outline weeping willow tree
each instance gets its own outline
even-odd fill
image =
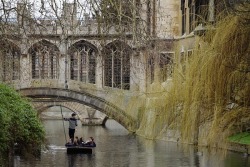
[[[206,144],[212,146],[216,146],[217,142],[226,141],[225,139],[230,135],[244,131],[246,131],[250,124],[250,47],[250,16],[250,3],[245,3],[237,6],[233,11],[227,11],[227,15],[222,17],[215,26],[211,26],[204,36],[200,38],[192,55],[181,65],[186,67],[184,71],[178,64],[175,68],[173,76],[173,86],[166,98],[166,106],[163,115],[170,125],[172,119],[179,123],[175,126],[180,129],[183,142],[188,142],[197,143],[201,141],[201,137],[206,140]]]

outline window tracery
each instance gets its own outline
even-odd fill
[[[85,41],[80,41],[74,44],[73,44],[69,50],[70,58],[70,79],[74,80],[78,80],[85,83],[90,83],[95,84],[96,70],[96,61],[97,49],[93,46]]]
[[[20,49],[19,49],[12,43],[8,41],[0,41],[1,48],[0,51],[0,63],[1,77],[3,81],[17,80],[20,79],[20,58],[21,54]]]
[[[120,43],[122,42],[115,41],[107,46],[104,50],[104,85],[109,87],[122,89],[127,90],[131,89],[130,88],[130,54],[132,53],[130,48],[124,44]]]
[[[58,61],[59,51],[56,47],[56,46],[47,41],[43,40],[33,45],[29,50],[29,54],[31,55],[32,69],[32,78],[35,79],[57,79],[58,77]]]

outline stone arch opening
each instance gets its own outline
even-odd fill
[[[32,78],[35,79],[57,79],[59,74],[59,58],[60,52],[57,46],[50,42],[46,40],[42,40],[34,44],[29,48],[28,52],[31,56],[32,67]]]
[[[36,99],[32,102],[34,107],[37,112],[37,113],[41,119],[61,119],[66,117],[70,117],[73,112],[77,114],[77,117],[80,121],[82,125],[105,125],[106,121],[107,121],[108,117],[107,115],[103,113],[88,106],[84,105],[80,103],[65,101],[53,101],[53,99],[45,101]]]
[[[39,107],[35,107],[36,111],[37,109],[38,114],[40,114],[46,110],[53,107],[62,107],[67,109],[73,112],[78,113],[78,111],[73,108],[66,105],[60,104],[51,104],[49,103],[48,105],[44,105]]]
[[[94,45],[84,40],[81,40],[77,42],[70,46],[68,53],[70,57],[70,79],[73,80],[77,80],[86,83],[90,83],[95,84],[96,82],[96,58],[98,54],[98,50],[97,49]]]
[[[21,51],[19,47],[12,42],[8,40],[1,39],[0,42],[0,80],[5,81],[17,80],[20,79],[20,63]]]
[[[105,46],[102,53],[103,53],[104,65],[104,85],[109,87],[122,89],[127,90],[131,89],[130,88],[130,59],[132,52],[132,48],[127,44],[118,40],[112,42]]]

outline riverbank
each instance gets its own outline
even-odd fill
[[[153,131],[149,131],[153,129],[153,128],[152,124],[148,123],[147,126],[143,127],[146,129],[139,129],[136,133],[137,135],[147,139],[158,140],[168,142],[172,142],[176,143],[192,145],[197,146],[203,148],[203,147],[208,148],[207,142],[208,144],[207,138],[201,137],[204,139],[199,138],[200,142],[196,143],[192,142],[186,142],[188,141],[182,139],[180,131],[172,129],[163,129],[159,135],[156,135]],[[224,138],[222,137],[223,135],[222,134],[218,135],[218,141],[215,145],[208,147],[227,150],[236,152],[243,153],[246,155],[250,156],[250,150],[249,137],[250,137],[249,133],[243,133],[241,134],[237,134],[232,136],[227,139],[229,140],[220,140],[219,138]],[[249,135],[247,139],[242,138],[243,135],[247,135],[245,134]],[[153,139],[152,136],[156,136]]]
[[[163,123],[161,122],[163,118],[160,114],[160,111],[155,110],[151,109],[147,111],[148,115],[143,115],[142,121],[141,121],[143,125],[138,129],[136,133],[137,135],[147,139],[163,141],[167,143],[170,142],[182,144],[188,146],[193,145],[191,146],[197,147],[198,152],[198,153],[202,154],[202,150],[207,149],[219,150],[226,154],[229,151],[240,153],[244,153],[244,157],[250,157],[250,145],[248,144],[250,140],[249,138],[250,136],[249,132],[241,133],[225,138],[225,136],[228,136],[228,131],[217,135],[218,141],[213,145],[208,145],[209,141],[208,134],[211,127],[211,120],[210,123],[205,123],[198,128],[200,130],[197,132],[198,136],[198,143],[194,142],[194,141],[182,139],[181,130],[176,130],[181,127],[179,126],[181,123],[176,121],[181,119],[172,120],[170,124],[167,121]],[[159,99],[154,99],[154,101],[159,101]],[[249,136],[244,139],[244,137]],[[193,135],[193,133],[189,135]],[[194,139],[196,138],[191,138]]]
[[[246,153],[249,155],[250,155],[250,132],[245,132],[237,134],[236,134],[229,137],[228,139],[230,143],[230,147],[228,149],[234,150],[238,150],[236,151]]]

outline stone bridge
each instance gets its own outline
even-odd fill
[[[83,114],[81,111],[84,107],[79,105],[80,104],[85,105],[97,110],[105,114],[109,117],[111,117],[127,129],[133,133],[137,128],[137,122],[136,117],[129,114],[129,113],[115,105],[101,96],[96,96],[87,92],[81,91],[82,92],[66,89],[55,88],[41,87],[35,88],[28,88],[19,90],[22,95],[33,99],[34,106],[37,108],[38,112],[40,112],[44,109],[54,106],[63,106],[70,109],[70,110],[75,111],[81,116]],[[105,120],[105,115],[102,119]],[[80,103],[76,105],[75,103]]]

